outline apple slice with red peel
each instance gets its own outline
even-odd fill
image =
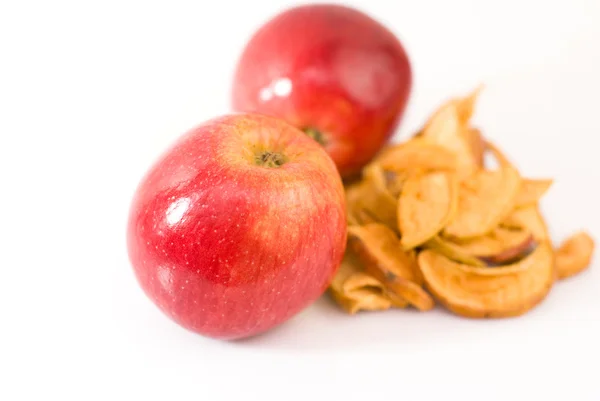
[[[503,227],[497,227],[488,234],[477,237],[464,240],[456,239],[452,241],[466,253],[479,257],[489,257],[501,254],[514,248],[520,248],[523,243],[527,243],[532,235],[529,231],[522,229],[511,229]]]
[[[441,254],[454,261],[469,265],[483,267],[487,264],[479,258],[465,251],[461,246],[438,235],[437,235],[425,243],[423,247],[426,249],[431,249]]]
[[[506,249],[499,253],[498,254],[480,257],[489,267],[500,266],[516,262],[529,254],[535,247],[536,243],[532,235],[528,235],[521,243]]]

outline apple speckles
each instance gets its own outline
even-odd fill
[[[211,146],[200,146],[202,141],[188,141],[194,147],[177,151],[177,157],[186,156],[176,162],[171,155],[168,169],[160,165],[155,169],[150,181],[143,183],[132,209],[129,236],[133,264],[141,283],[154,302],[178,323],[197,332],[218,337],[237,337],[263,330],[286,319],[300,309],[309,296],[314,299],[322,288],[321,282],[331,263],[330,243],[322,244],[322,235],[335,230],[316,225],[331,219],[323,211],[322,204],[333,197],[335,176],[322,175],[308,176],[290,183],[287,178],[248,173],[248,166],[238,163],[233,165],[220,153],[216,155]],[[222,147],[236,148],[226,144],[227,134],[215,129],[213,141]],[[204,166],[190,162],[190,153],[197,155],[203,152],[212,153],[211,157],[203,157]],[[178,217],[186,202],[181,199],[190,199],[185,211]],[[171,271],[159,273],[159,266]],[[210,175],[204,171],[212,163]],[[303,168],[300,160],[295,168]]]

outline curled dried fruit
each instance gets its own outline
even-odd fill
[[[386,182],[386,186],[390,194],[397,200],[402,191],[404,184],[410,175],[408,172],[399,172],[385,171]]]
[[[480,259],[466,252],[458,245],[439,236],[435,236],[425,244],[425,248],[431,249],[457,262],[469,265],[484,267],[485,263]]]
[[[452,100],[456,105],[459,121],[463,125],[467,125],[472,117],[474,111],[475,105],[483,89],[483,85],[480,85],[477,87],[466,96],[457,98]]]
[[[587,268],[591,261],[595,245],[593,240],[590,235],[585,232],[579,232],[564,241],[555,253],[557,274],[559,279],[564,279],[579,273]]]
[[[536,241],[546,241],[550,238],[546,224],[542,215],[537,205],[533,205],[514,210],[501,224],[502,227],[517,229],[523,229],[530,232]]]
[[[515,201],[515,208],[518,208],[535,205],[547,191],[554,181],[550,179],[522,179],[520,190]],[[494,144],[486,140],[485,145],[486,149],[491,151],[499,165],[506,168],[516,169],[504,153]]]
[[[370,218],[365,212],[361,204],[361,201],[365,187],[360,181],[346,186],[345,191],[346,199],[348,224],[352,225],[361,224],[365,224],[369,222],[375,221],[374,218]]]
[[[467,141],[474,159],[477,165],[477,167],[482,168],[484,167],[485,150],[486,149],[485,142],[482,135],[480,130],[476,128],[465,128],[460,132]]]
[[[378,280],[364,272],[359,262],[350,252],[346,252],[343,260],[330,286],[330,292],[336,302],[350,314],[354,314],[361,310],[384,310],[389,309],[392,305],[392,301],[386,296],[384,287]]]
[[[504,249],[502,252],[492,255],[481,257],[487,264],[491,266],[495,266],[507,264],[514,262],[522,258],[528,254],[532,249],[536,243],[530,234],[523,242],[519,243],[512,247]]]
[[[458,185],[455,175],[439,172],[422,175],[414,175],[407,179],[404,185],[398,201],[398,225],[402,235],[401,244],[406,249],[410,249],[422,244],[430,239],[443,229],[446,224],[453,218],[457,210],[458,194]]]
[[[523,179],[518,170],[500,148],[485,139],[480,130],[472,125],[471,120],[482,86],[467,95],[450,99],[435,111],[417,134],[405,143],[387,145],[363,171],[358,183],[347,184],[348,214],[348,249],[361,261],[352,265],[361,267],[343,280],[337,276],[331,287],[335,298],[349,311],[386,309],[411,305],[421,310],[432,309],[435,300],[422,287],[426,284],[432,294],[451,310],[461,315],[479,317],[498,317],[519,315],[532,308],[546,296],[556,278],[564,278],[582,271],[590,264],[595,243],[588,234],[580,233],[569,239],[554,253],[551,248],[549,230],[539,208],[540,201],[552,184],[552,179]],[[340,270],[342,276],[347,273],[347,268]]]
[[[453,153],[457,157],[456,166],[456,170],[460,177],[466,177],[478,169],[478,163],[471,149],[470,143],[462,133],[462,127],[456,102],[449,102],[437,111],[426,124],[419,139],[420,140],[441,146]]]
[[[370,265],[375,265],[385,273],[389,272],[402,278],[415,282],[420,285],[422,284],[422,279],[414,260],[409,253],[402,250],[400,246],[400,242],[397,236],[394,232],[384,225],[379,223],[372,223],[361,226],[352,226],[348,228],[348,236],[350,243],[350,248],[353,249],[364,267],[368,270]]]
[[[457,164],[457,156],[444,147],[439,145],[430,143],[422,140],[415,139],[408,142],[398,145],[389,148],[376,159],[376,163],[380,165],[384,170],[399,173],[418,170],[425,171],[436,170],[454,171]]]
[[[517,171],[511,168],[502,168],[494,171],[481,170],[462,183],[459,188],[458,210],[454,218],[450,222],[443,232],[448,236],[459,238],[469,238],[484,235],[494,229],[513,209],[517,194],[520,188],[521,179]]]
[[[522,182],[521,188],[515,202],[515,206],[516,208],[538,204],[537,203],[548,190],[554,181],[550,179],[523,179]]]
[[[391,307],[392,303],[390,299],[379,293],[368,288],[360,289],[356,290],[349,294],[345,294],[335,291],[331,286],[331,294],[334,300],[345,310],[350,314],[354,314],[362,310],[369,311],[387,310]]]
[[[531,254],[514,264],[496,268],[485,268],[466,265],[455,262],[432,250],[426,250],[420,253],[418,260],[427,286],[435,297],[450,310],[457,314],[469,317],[502,317],[522,315],[543,300],[549,291],[554,281],[554,261],[552,249],[548,243],[542,243]]]
[[[457,240],[457,245],[466,253],[479,257],[489,257],[501,254],[516,248],[522,248],[524,243],[530,243],[532,236],[526,229],[511,229],[502,227],[498,227],[486,235],[464,240]]]
[[[387,180],[385,172],[381,166],[375,163],[366,166],[363,170],[363,174],[364,180],[369,182],[372,184],[372,188],[377,194],[381,198],[380,201],[392,207],[396,207],[396,199],[393,195],[388,188],[387,184]]]
[[[382,224],[369,224],[364,226],[352,226],[348,228],[349,238],[349,244],[352,250],[356,252],[366,271],[384,284],[389,291],[420,310],[428,310],[434,307],[433,301],[421,286],[422,278],[413,258],[399,246],[399,240],[395,233]]]
[[[511,168],[516,169],[512,162],[508,158],[495,144],[489,141],[485,141],[485,148],[491,152],[500,167]]]
[[[387,225],[391,228],[395,228],[397,219],[396,215],[397,203],[387,190],[384,183],[382,187],[375,177],[371,176],[346,188],[346,194],[348,214],[348,219],[351,224],[364,224],[374,222],[380,222]]]

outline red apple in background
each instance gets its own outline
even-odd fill
[[[341,262],[346,242],[346,213],[342,182],[331,159],[319,145],[296,128],[276,118],[251,114],[236,114],[213,119],[188,132],[167,151],[148,172],[135,193],[128,223],[128,250],[137,280],[150,299],[166,314],[181,325],[195,332],[215,338],[232,339],[255,335],[286,321],[319,297],[325,290]]]
[[[353,175],[377,153],[392,134],[402,116],[410,94],[412,82],[411,65],[402,44],[388,29],[370,17],[354,9],[337,5],[316,4],[295,7],[275,16],[255,33],[243,51],[235,73],[232,95],[232,107],[239,111],[254,111],[280,117],[308,133],[323,145],[335,162],[343,178]]]

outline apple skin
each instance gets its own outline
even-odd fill
[[[412,73],[410,61],[400,41],[386,27],[360,11],[340,5],[315,4],[294,7],[274,17],[257,30],[246,45],[236,67],[232,88],[232,108],[237,111],[254,111],[279,117],[304,130],[310,128],[315,129],[323,135],[325,148],[336,164],[341,175],[345,178],[355,175],[385,144],[400,122],[409,99],[412,85]]]
[[[148,297],[170,318],[191,331],[213,338],[234,339],[258,334],[284,322],[316,300],[326,289],[342,260],[346,242],[346,208],[342,183],[332,160],[318,144],[289,124],[272,117],[243,113],[218,117],[202,124],[182,136],[154,165],[142,180],[133,198],[128,224],[128,252],[137,280]],[[271,167],[256,164],[267,151],[285,157],[285,164]]]

